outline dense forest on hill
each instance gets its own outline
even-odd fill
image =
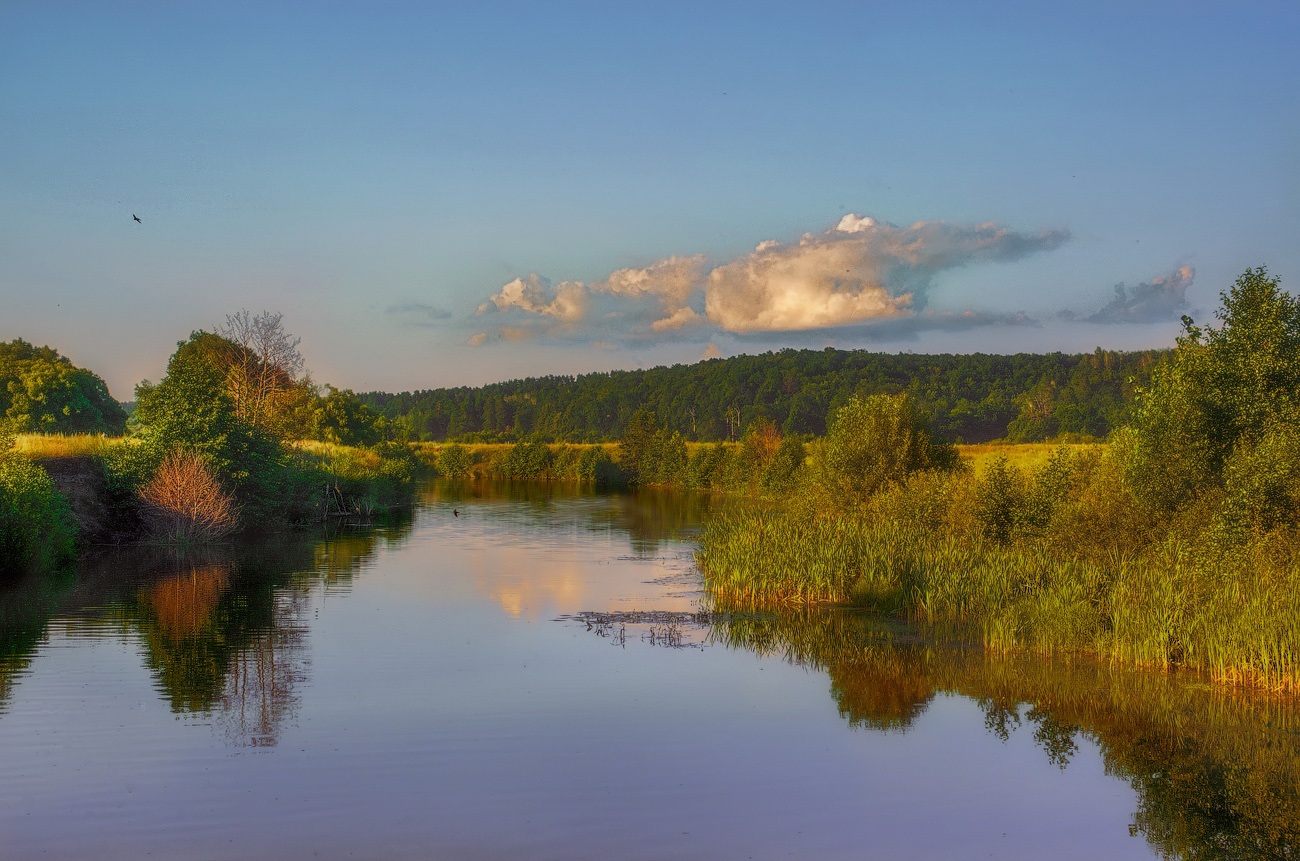
[[[91,371],[78,367],[56,350],[47,346],[37,347],[21,339],[0,343],[0,421],[17,432],[122,434],[127,414],[111,396],[104,381]]]
[[[361,399],[388,419],[393,430],[414,440],[513,440],[531,437],[557,441],[594,442],[621,438],[638,408],[652,411],[661,426],[694,440],[737,439],[755,419],[772,420],[785,434],[825,434],[827,416],[854,396],[908,392],[930,413],[937,431],[966,443],[1006,438],[1016,441],[1038,441],[1066,433],[1102,437],[1126,419],[1135,387],[1144,383],[1164,351],[1121,352],[1098,350],[1089,354],[948,355],[892,354],[829,349],[819,351],[790,349],[653,369],[532,378],[475,387],[461,387],[392,394],[373,391]]]

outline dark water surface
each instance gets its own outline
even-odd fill
[[[279,538],[197,558],[135,552],[98,556],[73,576],[12,584],[0,596],[0,858],[969,858],[1294,858],[1300,841],[1300,715],[1286,700],[1235,695],[1178,677],[1034,660],[996,660],[969,649],[937,645],[860,615],[840,611],[744,618],[706,612],[688,543],[709,505],[702,497],[660,495],[610,496],[541,486],[457,488],[431,484],[410,523],[329,538]]]

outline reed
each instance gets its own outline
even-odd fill
[[[913,477],[877,496],[866,508],[829,508],[800,498],[780,505],[756,505],[719,514],[706,526],[696,558],[710,592],[724,609],[758,609],[847,602],[918,623],[932,633],[977,641],[990,651],[1045,655],[1087,654],[1131,666],[1190,669],[1224,684],[1300,693],[1300,541],[1294,530],[1280,529],[1226,539],[1212,517],[1197,528],[1187,521],[1166,524],[1135,545],[1115,543],[1113,530],[1101,523],[1095,535],[1079,529],[1078,504],[1099,504],[1075,482],[1062,483],[1057,501],[1032,500],[1049,467],[1028,478],[1021,511],[1049,510],[1048,518],[1020,517],[1007,541],[993,540],[970,513],[981,479],[968,473]],[[1107,478],[1095,465],[1081,480],[1092,485]]]

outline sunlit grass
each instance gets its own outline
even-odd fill
[[[1044,465],[1053,453],[1062,447],[1061,443],[1044,443],[999,444],[993,443],[971,444],[963,444],[956,446],[964,462],[970,465],[976,475],[982,474],[987,464],[997,457],[1006,457],[1010,465],[1025,471],[1036,469]],[[1073,452],[1100,451],[1105,447],[1104,443],[1076,443],[1064,445]]]
[[[19,434],[16,439],[16,450],[38,460],[66,458],[80,456],[103,456],[113,447],[127,443],[125,438],[90,434]]]
[[[974,640],[994,652],[1026,652],[1042,655],[1087,654],[1130,666],[1190,668],[1224,684],[1300,693],[1300,561],[1294,554],[1296,535],[1284,532],[1257,535],[1241,544],[1225,545],[1211,532],[1167,537],[1145,546],[1123,544],[1082,552],[1087,536],[1068,531],[1056,537],[1028,535],[1004,544],[990,539],[961,517],[971,507],[971,476],[958,474],[945,485],[919,482],[888,492],[868,509],[829,511],[813,505],[756,506],[724,512],[706,526],[697,559],[710,592],[724,609],[757,609],[826,603],[851,603],[912,620],[935,633]],[[936,487],[948,502],[934,505]]]

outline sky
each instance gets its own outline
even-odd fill
[[[1182,314],[1210,322],[1221,292],[1246,268],[1263,265],[1300,293],[1300,5],[1292,3],[272,3],[0,3],[0,337],[50,345],[104,377],[120,400],[142,379],[159,379],[177,342],[239,310],[282,312],[316,380],[358,390],[405,390],[664,364],[795,346],[945,353],[1125,349],[1172,345]]]

